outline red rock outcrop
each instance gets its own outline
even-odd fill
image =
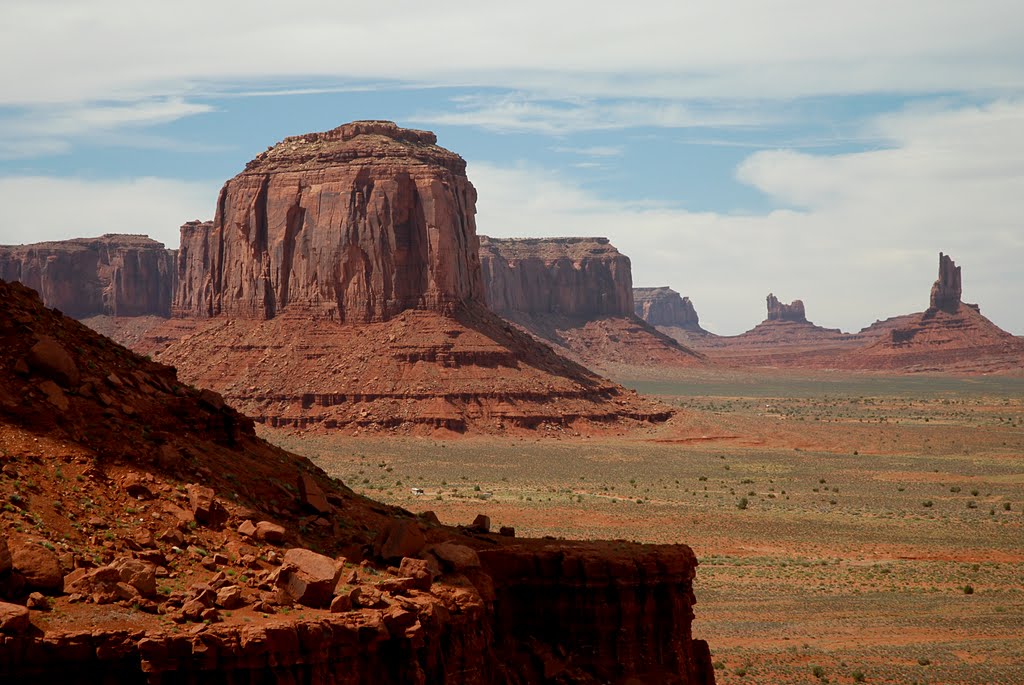
[[[800,300],[794,300],[791,304],[786,304],[779,301],[771,292],[766,298],[767,308],[767,317],[766,321],[789,321],[801,323],[807,323],[804,306],[804,303]]]
[[[33,290],[0,281],[0,441],[3,445],[0,494],[18,510],[0,512],[5,532],[26,516],[31,529],[3,537],[0,579],[0,670],[5,684],[74,680],[86,683],[182,682],[231,684],[264,681],[458,685],[626,682],[701,685],[715,681],[706,644],[691,637],[695,559],[689,547],[526,540],[478,532],[470,535],[361,498],[306,460],[256,438],[252,425],[214,393],[179,384],[174,370],[133,354],[74,321],[44,307]],[[422,537],[396,569],[372,554],[374,531],[413,526]],[[280,532],[273,540],[257,535],[264,523]],[[43,385],[51,384],[65,401],[58,407]],[[330,512],[309,510],[322,493]],[[296,597],[315,606],[291,613]],[[26,595],[35,586],[49,596]],[[49,350],[32,351],[44,339]],[[40,568],[50,580],[38,582]]]
[[[623,367],[672,365],[677,366],[695,366],[703,364],[704,358],[635,316],[630,261],[604,238],[552,238],[498,239],[481,236],[480,256],[489,307],[562,353],[590,367],[615,373]]]
[[[289,137],[256,157],[221,189],[213,224],[188,224],[183,228],[178,287],[173,309],[178,316],[269,319],[286,312],[304,312],[344,322],[384,321],[407,309],[418,308],[450,313],[458,303],[483,299],[474,219],[476,192],[466,177],[464,159],[438,146],[433,133],[400,128],[386,121],[359,121],[324,132]]]
[[[175,288],[175,251],[165,249],[163,244],[141,235],[108,234],[98,238],[84,238],[27,245],[0,247],[0,279],[20,282],[38,291],[44,302],[76,318],[104,315],[116,317],[169,316],[172,295]]]
[[[931,289],[928,309],[921,313],[897,317],[874,324],[863,330],[858,337],[868,343],[843,359],[842,366],[854,369],[921,372],[952,371],[968,373],[995,373],[1024,370],[1024,340],[1001,329],[981,314],[978,305],[962,302],[961,268],[948,256],[940,252],[938,277]]]
[[[670,413],[666,407],[644,400],[551,351],[486,309],[474,217],[476,193],[466,176],[463,158],[436,145],[433,134],[376,121],[347,124],[328,132],[288,138],[260,155],[222,189],[214,222],[183,225],[174,320],[149,332],[137,348],[177,366],[185,380],[223,393],[235,406],[271,426],[346,429],[493,431],[550,424],[585,428],[587,423],[664,420]],[[625,300],[614,307],[631,311],[627,259]]]

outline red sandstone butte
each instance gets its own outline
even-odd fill
[[[635,316],[630,260],[602,237],[580,237],[501,239],[481,236],[480,254],[488,305],[492,310],[548,343],[564,354],[594,368],[607,369],[622,366],[696,366],[704,363],[704,358]]]
[[[259,155],[221,189],[213,224],[194,224],[182,232],[179,285],[173,311],[180,316],[226,316],[266,320],[288,311],[303,311],[339,321],[356,322],[384,321],[409,308],[451,312],[456,304],[483,298],[474,221],[476,192],[466,177],[464,159],[437,145],[434,133],[400,128],[386,121],[359,121],[324,132],[290,137]]]
[[[353,430],[480,430],[493,432],[555,424],[559,427],[666,419],[671,411],[588,371],[508,324],[486,308],[475,220],[476,191],[466,176],[463,158],[437,145],[433,133],[403,129],[387,121],[349,123],[327,132],[290,137],[260,155],[222,187],[213,223],[192,222],[183,226],[173,321],[152,331],[140,348],[177,367],[185,380],[218,391],[243,412],[270,426]],[[628,278],[617,309],[632,311]]]

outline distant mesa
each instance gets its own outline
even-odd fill
[[[804,304],[801,300],[795,300],[789,304],[782,303],[770,292],[766,299],[767,305],[767,321],[788,321],[800,323],[809,323],[806,318]]]
[[[700,326],[698,314],[689,298],[683,297],[669,286],[657,287],[633,288],[634,306],[634,311],[637,316],[653,326],[660,327],[673,327],[696,333],[708,333]]]
[[[37,291],[45,304],[76,318],[99,316],[127,317],[150,316],[169,317],[172,294],[176,286],[175,251],[165,249],[163,244],[142,235],[106,234],[96,238],[86,238],[13,246],[0,246],[0,280],[17,281]]]
[[[480,253],[488,304],[492,310],[574,359],[589,366],[604,369],[614,366],[691,366],[705,363],[703,356],[685,347],[636,316],[630,260],[603,237],[575,237],[498,239],[481,236]]]

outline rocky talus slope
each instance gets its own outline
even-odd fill
[[[419,516],[362,498],[306,460],[256,439],[251,421],[225,405],[220,395],[181,384],[174,369],[140,357],[43,305],[32,290],[0,281],[0,599],[0,675],[4,683],[252,683],[256,682],[421,684],[550,683],[714,683],[707,645],[691,636],[695,559],[689,547],[521,540],[508,528],[494,535],[486,515],[459,529],[442,526],[429,512]]]
[[[605,238],[546,238],[500,239],[481,236],[480,255],[488,306],[494,311],[555,348],[559,352],[593,368],[604,370],[624,366],[698,366],[704,364],[704,358],[635,316],[630,261]]]

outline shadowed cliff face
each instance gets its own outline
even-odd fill
[[[340,321],[355,322],[385,321],[405,309],[421,308],[450,313],[458,303],[484,299],[474,222],[476,193],[465,174],[465,162],[459,156],[438,146],[432,133],[399,128],[391,122],[354,122],[326,132],[290,137],[258,156],[221,189],[214,223],[183,226],[175,314],[183,317],[227,315],[238,318],[269,319],[282,313],[306,311]]]
[[[45,304],[78,318],[102,315],[129,317],[150,315],[168,317],[175,281],[175,251],[165,249],[163,244],[140,235],[108,234],[97,238],[86,238],[16,246],[0,247],[0,280],[21,282],[39,292]]]
[[[961,267],[957,266],[950,257],[940,252],[939,257],[939,269],[938,278],[933,284],[930,295],[929,311],[935,311],[940,310],[949,313],[955,313],[961,305],[962,288],[961,277]]]
[[[495,239],[481,236],[480,250],[488,307],[500,314],[520,313],[534,315],[554,314],[581,319],[609,316],[631,316],[634,312],[630,261],[604,238]]]

